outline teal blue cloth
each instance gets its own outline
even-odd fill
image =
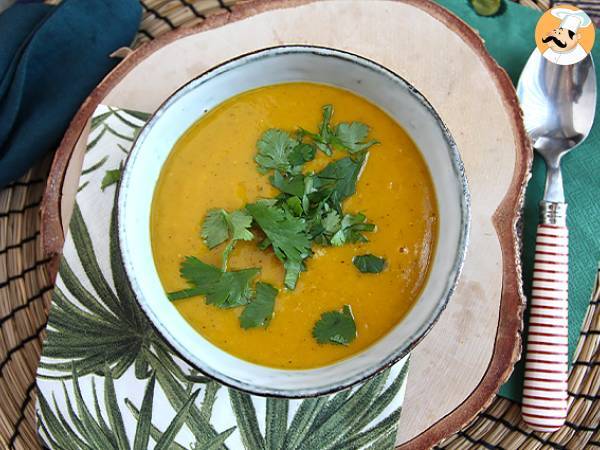
[[[90,92],[117,63],[118,59],[108,56],[115,50],[132,42],[141,17],[141,6],[137,0],[65,0],[57,6],[46,5],[41,2],[19,1],[0,14],[0,188],[19,177],[44,155],[56,148],[74,114]]]
[[[580,333],[581,326],[591,295],[600,254],[600,150],[600,112],[596,111],[596,122],[587,140],[563,160],[563,171],[568,208],[568,224],[570,233],[569,294],[569,353],[572,358]],[[480,33],[489,52],[508,73],[515,84],[528,57],[535,47],[534,36],[535,25],[541,13],[506,1],[502,13],[494,17],[482,17],[477,15],[466,0],[439,0],[440,4],[452,11]],[[527,189],[525,206],[523,214],[523,261],[524,289],[527,296],[530,292],[536,229],[538,221],[538,203],[542,197],[545,180],[545,166],[536,154],[532,170],[532,178]],[[523,364],[519,361],[511,378],[501,389],[500,395],[517,401],[521,400]],[[596,45],[592,52],[596,63],[600,63],[600,35],[596,32]],[[473,251],[480,251],[485,249],[469,249]],[[483,124],[490,127],[494,124]]]

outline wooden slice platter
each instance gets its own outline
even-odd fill
[[[152,113],[173,90],[212,66],[244,53],[270,46],[301,43],[339,48],[364,56],[384,65],[408,80],[432,103],[454,136],[463,159],[472,197],[472,218],[470,244],[459,287],[436,326],[412,353],[408,386],[397,443],[401,449],[418,449],[428,447],[455,432],[490,402],[520,355],[520,331],[524,299],[520,285],[519,243],[516,228],[532,157],[532,151],[524,130],[515,92],[507,75],[489,56],[477,34],[464,23],[443,8],[429,1],[359,0],[256,0],[236,3],[231,13],[224,12],[210,17],[195,27],[175,30],[127,55],[123,62],[97,87],[74,118],[55,157],[43,204],[42,232],[46,253],[59,256],[78,181],[90,117],[99,103]]]

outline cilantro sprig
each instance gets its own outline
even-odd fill
[[[353,257],[352,262],[357,269],[362,273],[380,273],[385,269],[386,263],[386,259],[370,254],[365,254]]]
[[[241,328],[267,327],[273,316],[278,289],[267,283],[254,281],[260,272],[260,267],[231,271],[227,269],[228,260],[238,241],[252,241],[259,235],[265,236],[256,244],[261,251],[272,250],[285,269],[284,284],[287,289],[294,290],[301,273],[306,270],[306,261],[313,255],[313,245],[340,246],[350,243],[369,242],[366,233],[375,231],[376,227],[361,213],[344,211],[344,201],[356,192],[356,184],[367,160],[368,149],[379,142],[368,137],[370,130],[366,124],[357,121],[332,124],[333,106],[325,105],[322,110],[322,119],[316,133],[301,128],[294,133],[278,129],[270,129],[264,132],[257,142],[255,160],[259,173],[269,176],[270,183],[280,192],[275,198],[259,199],[235,211],[212,209],[208,211],[203,221],[200,234],[206,246],[212,250],[224,244],[221,268],[204,263],[194,256],[187,257],[181,262],[180,273],[190,286],[186,289],[168,294],[170,301],[197,296],[204,296],[208,304],[221,308],[244,307],[239,317]],[[344,305],[342,311],[325,312],[312,330],[317,342],[347,345],[356,338],[356,327],[350,306]],[[317,150],[333,159],[319,172],[305,171],[305,165],[316,157]],[[380,262],[360,256],[353,261],[359,270],[377,272]],[[334,158],[335,150],[345,152],[346,156]]]
[[[191,286],[187,289],[169,293],[168,298],[172,301],[200,295],[206,296],[206,303],[222,308],[231,308],[248,304],[254,293],[250,282],[260,273],[260,268],[253,268],[227,272],[216,267],[205,263],[195,257],[186,257],[181,264],[180,271],[181,275]]]
[[[254,235],[250,230],[252,223],[252,217],[242,211],[236,211],[229,213],[223,209],[212,209],[207,212],[202,226],[201,235],[205,243],[209,249],[213,249],[227,240],[230,240],[223,253],[222,262],[222,270],[225,271],[227,267],[228,258],[234,247],[236,242],[240,240],[249,241],[253,239]]]
[[[272,170],[288,174],[295,174],[300,173],[302,167],[305,163],[314,159],[316,151],[313,146],[303,143],[297,139],[293,138],[285,131],[277,129],[269,129],[262,135],[257,144],[258,153],[255,159],[260,171],[266,173]]]
[[[322,119],[320,124],[318,133],[312,133],[301,128],[301,133],[311,137],[315,142],[316,147],[328,156],[332,156],[334,147],[353,153],[364,151],[379,142],[373,139],[367,140],[370,129],[366,124],[356,121],[348,123],[344,122],[340,123],[335,127],[331,125],[331,120],[333,113],[333,109],[332,105],[324,105]]]
[[[358,214],[346,214],[341,221],[339,228],[331,239],[331,244],[335,246],[341,246],[347,243],[368,242],[368,239],[361,233],[366,232],[370,232],[375,230],[375,225],[366,222],[367,218],[364,214],[360,213]]]
[[[240,326],[245,329],[259,327],[267,327],[273,315],[275,300],[278,293],[278,290],[269,284],[261,282],[256,283],[256,296],[250,303],[246,305],[240,317]]]
[[[344,305],[341,311],[332,311],[323,313],[319,321],[317,321],[312,331],[313,336],[317,342],[323,344],[327,343],[341,345],[348,345],[355,339],[357,334],[355,321],[350,305]]]
[[[290,289],[294,289],[300,272],[303,267],[303,261],[311,255],[311,243],[306,228],[306,222],[301,218],[295,216],[282,207],[278,206],[276,200],[260,200],[255,203],[246,205],[246,209],[265,234],[276,255],[284,264],[286,270],[285,285]]]

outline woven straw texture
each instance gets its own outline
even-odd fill
[[[39,448],[35,422],[35,375],[41,349],[52,289],[41,244],[39,207],[50,162],[45,161],[34,168],[23,178],[0,191],[0,449],[10,448],[31,450]],[[573,367],[569,380],[569,393],[572,401],[566,426],[552,435],[529,432],[520,420],[519,404],[499,398],[460,432],[439,444],[436,448],[451,449],[489,448],[502,449],[536,449],[547,448],[582,449],[600,445],[600,286],[596,288],[584,321]],[[134,46],[138,46],[174,28],[193,26],[218,9],[227,9],[237,0],[143,0],[144,15]],[[522,0],[522,4],[543,10],[549,6],[548,0]],[[588,7],[593,16],[599,14],[600,6],[591,2],[576,2]]]

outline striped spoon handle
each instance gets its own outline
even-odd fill
[[[536,246],[530,309],[523,397],[522,416],[524,421],[534,430],[542,432],[551,432],[560,428],[565,423],[568,406],[567,402],[568,358],[568,230],[566,225],[539,224],[537,231]]]

